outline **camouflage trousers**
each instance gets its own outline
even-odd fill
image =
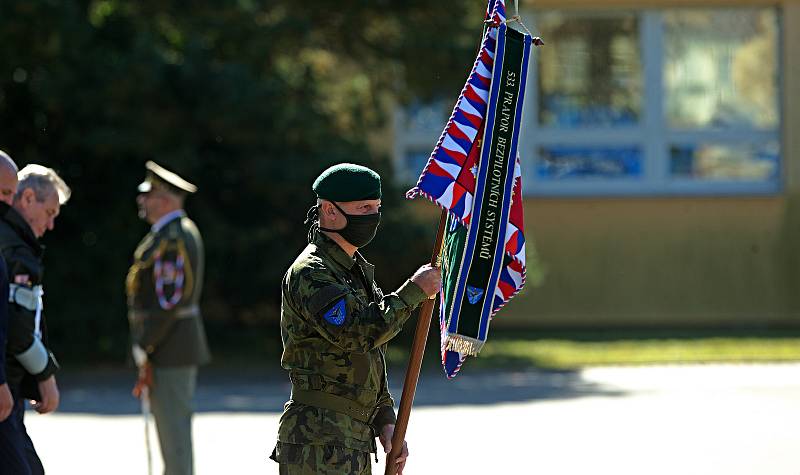
[[[279,463],[279,475],[371,475],[370,453],[333,445],[303,445],[278,442],[270,458]]]

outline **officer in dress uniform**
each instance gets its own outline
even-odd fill
[[[55,376],[59,364],[49,349],[46,320],[43,310],[42,262],[43,247],[38,241],[47,231],[52,230],[61,206],[70,198],[71,190],[52,169],[31,163],[18,173],[19,184],[11,206],[0,201],[0,251],[8,269],[9,291],[6,295],[8,308],[8,329],[5,359],[7,383],[13,396],[14,404],[11,415],[0,426],[0,472],[24,475],[44,474],[44,469],[24,424],[25,399],[32,399],[32,407],[41,414],[53,412],[59,404],[59,393]]]
[[[134,260],[126,279],[133,358],[139,368],[139,379],[133,393],[138,397],[149,397],[158,435],[166,475],[186,475],[194,473],[191,429],[192,401],[195,390],[198,366],[209,362],[210,355],[199,307],[203,278],[204,256],[202,239],[194,222],[188,218],[183,208],[185,197],[197,191],[194,185],[153,162],[146,162],[146,180],[139,185],[137,201],[140,217],[151,224],[151,229],[135,249]]]
[[[380,220],[381,186],[379,175],[365,166],[340,164],[326,170],[317,178],[312,187],[317,196],[317,203],[309,213],[309,243],[287,271],[282,284],[281,326],[283,345],[282,367],[288,371],[292,385],[292,393],[280,420],[277,443],[270,458],[278,462],[281,474],[371,474],[370,453],[376,452],[375,437],[379,438],[386,452],[390,451],[396,415],[393,408],[394,402],[388,390],[385,360],[386,345],[401,329],[417,306],[440,290],[441,275],[438,269],[425,264],[394,292],[385,295],[374,281],[374,267],[365,260],[358,249],[368,244],[375,235]],[[401,474],[408,452],[405,444],[398,462]]]

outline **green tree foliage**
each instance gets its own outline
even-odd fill
[[[367,145],[385,135],[392,104],[413,97],[455,97],[469,69],[479,38],[484,2],[364,1],[256,1],[98,0],[92,1],[8,0],[0,3],[0,146],[21,164],[41,163],[58,169],[75,191],[72,200],[63,209],[55,230],[45,236],[47,308],[51,337],[63,357],[91,361],[120,359],[128,347],[123,282],[133,249],[148,227],[136,218],[135,187],[143,177],[143,163],[151,158],[195,182],[201,190],[186,205],[205,236],[208,260],[203,306],[212,331],[211,346],[220,335],[277,321],[280,301],[279,284],[283,273],[305,242],[304,216],[313,199],[309,184],[322,169],[335,162],[352,161],[372,166],[386,178],[384,225],[377,241],[366,250],[386,288],[396,285],[429,255],[434,223],[416,221],[403,203],[401,189],[392,183],[389,160]]]

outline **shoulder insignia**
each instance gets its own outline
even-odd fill
[[[336,326],[340,326],[343,325],[346,317],[346,309],[345,298],[340,298],[322,317],[329,323]]]
[[[349,289],[341,285],[322,283],[312,278],[298,279],[297,283],[297,287],[293,290],[301,300],[305,300],[305,304],[310,315],[316,316],[327,309],[331,309],[331,304],[348,295]],[[321,284],[325,286],[320,287],[316,287]]]

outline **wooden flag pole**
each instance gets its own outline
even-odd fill
[[[403,446],[409,418],[419,376],[432,315],[436,299],[432,298],[425,301],[421,306],[404,382],[396,423],[392,440],[392,449],[386,458],[385,475],[395,475],[397,471],[396,460],[401,453]],[[440,217],[437,234],[431,257],[431,266],[437,266],[447,221],[447,211],[443,209]]]

